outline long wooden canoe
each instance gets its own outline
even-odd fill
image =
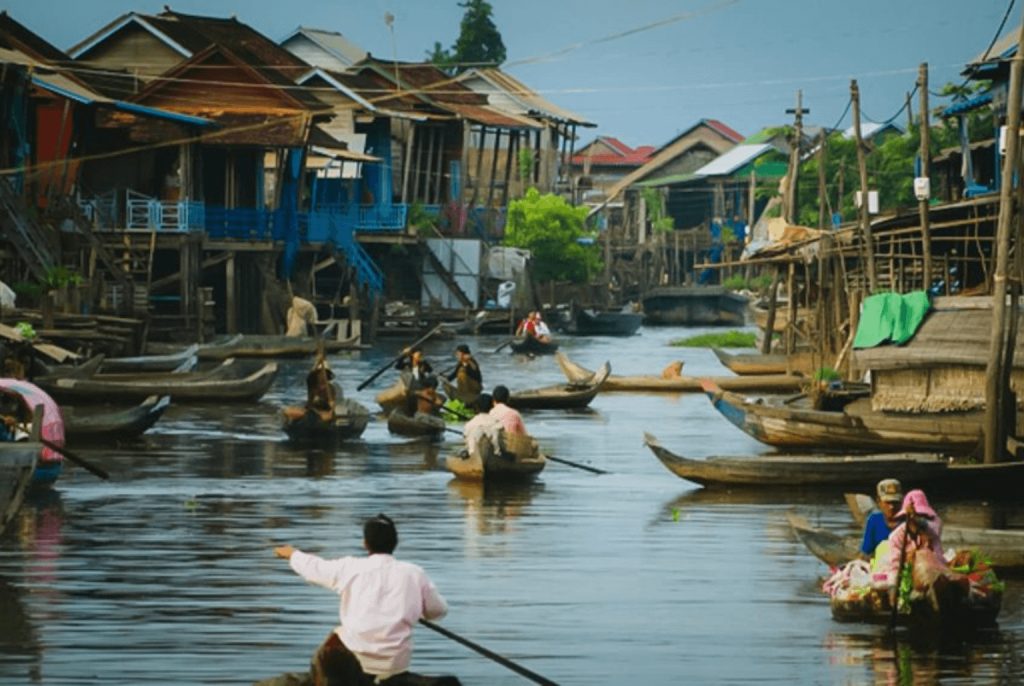
[[[4,532],[16,515],[23,501],[27,489],[32,481],[38,457],[43,446],[37,442],[1,442],[0,447],[0,535]]]
[[[333,442],[357,438],[362,435],[370,419],[369,410],[355,400],[345,399],[337,404],[332,418],[326,420],[318,413],[303,407],[288,407],[283,410],[284,423],[283,427],[290,440],[297,442]]]
[[[469,450],[462,450],[446,458],[446,467],[459,479],[471,481],[524,481],[532,479],[543,470],[547,462],[546,457],[538,451],[529,457],[518,456],[510,453],[500,453],[486,435],[479,434]]]
[[[686,376],[667,378],[651,375],[638,375],[628,376],[610,375],[602,387],[603,392],[613,391],[624,392],[702,392],[701,378]],[[800,377],[791,375],[715,377],[711,380],[721,388],[730,390],[786,393],[799,390],[805,380]],[[570,383],[586,383],[596,373],[573,362],[562,353],[556,353],[556,361]]]
[[[326,353],[360,348],[358,335],[343,340],[323,339],[311,337],[296,337],[246,334],[239,337],[233,337],[220,342],[215,341],[206,346],[200,346],[197,354],[201,360],[223,360],[229,358],[284,358],[307,357],[317,354],[320,345]]]
[[[783,455],[747,457],[711,457],[701,460],[682,457],[663,447],[653,435],[645,433],[644,443],[669,471],[684,479],[706,487],[796,488],[826,486],[850,487],[854,484],[873,486],[881,478],[897,478],[908,483],[927,483],[942,479],[948,471],[948,460],[936,454],[909,454],[841,456]]]
[[[943,526],[942,541],[944,548],[979,550],[987,558],[1000,575],[1024,573],[1024,530],[1006,530]],[[814,556],[833,567],[843,564],[858,556],[861,537],[854,535],[840,535],[824,529],[813,527],[801,518],[790,516],[789,521],[794,533]]]
[[[854,401],[841,411],[816,410],[766,399],[754,401],[722,389],[712,382],[705,381],[705,390],[713,405],[728,420],[749,435],[766,444],[785,449],[836,451],[929,451],[965,454],[975,452],[981,438],[982,425],[980,413],[896,415],[870,411],[870,398]]]
[[[812,375],[817,367],[823,366],[820,357],[815,361],[813,354],[806,352],[790,354],[730,353],[720,348],[712,348],[713,352],[722,364],[736,374],[741,375],[755,375],[798,374],[806,376]]]
[[[175,370],[186,361],[195,357],[199,346],[194,344],[176,353],[169,354],[114,358],[107,358],[102,361],[100,373],[138,373],[167,372]]]
[[[170,397],[153,395],[147,397],[142,403],[128,408],[120,407],[89,405],[80,406],[68,405],[62,406],[66,438],[71,442],[86,440],[115,439],[123,439],[136,437],[144,433],[156,423],[170,404]]]
[[[515,338],[510,345],[510,348],[514,354],[530,354],[534,355],[553,354],[558,350],[558,343],[553,341],[543,342],[536,337],[527,335]]]
[[[39,385],[56,397],[67,400],[84,399],[118,402],[131,398],[142,399],[154,394],[170,396],[174,401],[209,402],[233,402],[257,400],[267,392],[275,379],[278,369],[276,363],[265,363],[229,359],[212,371],[177,374],[150,374],[95,376],[88,378],[59,378],[37,379]]]
[[[424,436],[437,439],[442,437],[446,427],[444,420],[439,417],[419,412],[410,417],[402,408],[396,408],[388,416],[387,425],[390,432],[394,434],[406,436]]]
[[[535,389],[515,392],[511,393],[508,404],[515,409],[580,409],[588,406],[601,389],[609,376],[611,368],[609,363],[605,362],[599,370],[593,374],[583,383],[556,385]]]

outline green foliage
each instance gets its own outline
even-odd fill
[[[467,0],[458,4],[465,10],[460,26],[460,34],[450,49],[444,49],[439,42],[435,42],[433,50],[426,52],[430,61],[448,73],[455,74],[477,66],[499,66],[506,60],[506,49],[499,31],[492,19],[493,9],[491,3],[484,0]]]
[[[830,367],[824,366],[815,371],[813,378],[814,381],[832,381],[841,380],[841,375],[834,369]]]
[[[38,335],[31,323],[27,322],[18,322],[14,328],[22,337],[28,340],[33,339]]]
[[[44,281],[44,285],[51,289],[59,289],[69,285],[78,286],[83,282],[82,276],[73,270],[63,266],[56,266],[48,269]]]
[[[674,219],[665,212],[664,201],[664,197],[661,191],[655,188],[642,188],[641,193],[645,203],[647,215],[651,222],[652,230],[656,233],[663,233],[671,231],[675,229]]]
[[[517,162],[519,177],[521,181],[525,182],[530,180],[534,166],[534,155],[532,150],[528,148],[520,148],[518,152],[518,157]]]
[[[722,286],[733,291],[740,291],[748,288],[748,282],[741,274],[735,274],[722,281]]]
[[[533,258],[533,276],[539,280],[567,280],[579,283],[585,282],[601,268],[599,250],[596,245],[581,245],[576,239],[588,236],[584,229],[587,207],[572,207],[563,198],[550,194],[542,194],[535,188],[530,188],[522,199],[510,202],[504,240],[505,245],[522,248],[531,251]]]
[[[436,226],[437,217],[426,210],[421,203],[415,202],[409,206],[408,212],[407,223],[409,227],[423,228]]]
[[[726,332],[701,334],[682,339],[677,339],[670,342],[672,347],[694,347],[753,348],[756,344],[756,333],[731,330]]]
[[[734,291],[740,291],[745,290],[755,292],[761,292],[766,290],[771,286],[772,280],[771,275],[762,274],[747,280],[742,274],[734,274],[722,281],[722,286]]]
[[[768,274],[763,273],[750,280],[750,286],[749,290],[754,290],[760,292],[768,290],[771,286],[774,278]]]

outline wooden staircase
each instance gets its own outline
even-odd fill
[[[26,203],[9,178],[0,176],[0,233],[14,249],[18,257],[33,275],[41,282],[45,282],[50,272],[57,264],[57,248],[53,243],[51,233],[34,219]]]

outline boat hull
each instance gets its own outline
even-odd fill
[[[547,458],[535,448],[530,450],[528,456],[514,454],[496,450],[490,439],[481,434],[470,450],[450,455],[446,458],[446,468],[454,474],[457,479],[469,481],[503,482],[530,481],[546,467]]]
[[[360,404],[351,400],[344,400],[339,405],[332,419],[325,420],[317,413],[301,407],[285,408],[283,429],[292,442],[328,442],[349,440],[359,438],[365,430],[370,418],[368,410]]]
[[[524,354],[539,355],[554,354],[558,348],[558,343],[551,341],[547,342],[543,342],[532,336],[518,337],[510,344],[510,348],[514,354]]]
[[[749,299],[722,287],[713,286],[705,287],[696,286],[692,287],[669,287],[652,289],[642,298],[646,324],[653,325],[693,326],[702,325],[720,325],[743,326],[745,322]]]
[[[631,336],[635,334],[643,323],[644,315],[638,312],[601,312],[582,309],[576,311],[563,330],[571,335],[584,336]]]
[[[397,435],[417,437],[441,438],[446,428],[444,420],[438,417],[417,412],[416,414],[410,417],[401,409],[395,409],[389,414],[387,424],[389,432]]]
[[[142,435],[158,421],[170,403],[170,396],[159,397],[154,395],[146,398],[141,404],[128,408],[98,408],[91,407],[87,409],[68,405],[62,407],[65,424],[65,434],[68,441],[79,442],[86,440],[121,439],[133,438]]]
[[[0,533],[4,532],[14,519],[24,499],[25,493],[33,479],[38,457],[42,448],[42,444],[31,442],[0,442]]]

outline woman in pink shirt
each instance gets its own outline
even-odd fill
[[[396,560],[392,555],[398,541],[394,521],[381,514],[364,522],[364,546],[368,553],[366,557],[351,556],[326,560],[286,545],[275,548],[275,555],[288,560],[294,571],[308,581],[334,591],[340,596],[340,626],[335,629],[314,656],[312,670],[315,686],[374,683],[408,671],[411,658],[413,626],[422,618],[430,620],[441,618],[447,613],[447,604],[425,572],[417,565]],[[453,679],[444,683],[459,683]]]
[[[912,490],[905,495],[901,509],[896,516],[897,521],[903,520],[891,533],[889,537],[890,556],[888,568],[889,578],[898,584],[897,576],[901,566],[914,559],[915,553],[919,551],[930,551],[934,554],[935,560],[942,567],[946,566],[941,542],[942,522],[928,501],[922,490]]]

